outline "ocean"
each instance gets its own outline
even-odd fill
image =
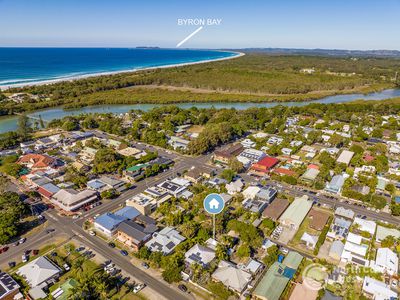
[[[237,55],[236,53],[223,51],[205,50],[173,49],[145,48],[0,48],[0,87],[16,86],[49,81],[84,77],[97,74],[105,74],[122,71],[136,70],[154,67],[159,67],[171,65],[189,63],[226,58]]]

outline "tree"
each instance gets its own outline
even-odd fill
[[[177,265],[170,265],[162,272],[162,276],[165,281],[169,283],[178,282],[181,280],[182,280],[181,272],[181,268],[176,266]]]
[[[226,245],[219,243],[218,242],[216,249],[216,256],[218,260],[227,260],[228,258],[228,250]]]
[[[31,130],[29,123],[29,119],[27,115],[24,113],[20,115],[18,119],[18,127],[17,131],[19,135],[23,141],[28,139],[30,134]]]
[[[151,253],[149,249],[147,248],[149,247],[143,246],[139,249],[138,254],[138,258],[143,259],[141,260],[146,260],[150,258]]]
[[[243,169],[244,168],[243,163],[242,163],[235,158],[229,160],[228,165],[229,168],[236,173],[240,173]]]
[[[210,282],[207,286],[207,288],[211,293],[219,299],[221,299],[225,300],[229,298],[233,294],[225,285],[220,282]]]
[[[225,169],[221,172],[220,177],[228,181],[229,182],[231,182],[235,176],[236,174],[233,170],[229,169]]]
[[[238,247],[237,252],[237,256],[240,258],[245,258],[250,257],[251,251],[251,250],[248,244],[243,243],[243,244]]]
[[[20,201],[18,193],[13,192],[7,192],[0,194],[0,244],[4,244],[8,242],[11,238],[15,237],[18,233],[18,228],[21,215],[25,212],[26,208],[22,201]]]
[[[381,247],[384,248],[388,247],[389,248],[393,247],[396,241],[397,240],[393,237],[395,236],[390,235],[388,236],[384,239],[381,242]]]

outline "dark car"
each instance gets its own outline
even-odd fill
[[[39,252],[40,251],[36,249],[32,251],[33,256],[34,255],[38,255]]]
[[[183,292],[187,292],[187,290],[188,290],[186,286],[182,284],[178,285],[179,290],[181,290]]]
[[[122,250],[120,251],[121,255],[126,256],[128,256],[128,252],[126,250]]]
[[[109,247],[114,248],[115,248],[116,245],[114,244],[116,243],[110,242],[108,244]]]
[[[55,231],[55,229],[51,228],[50,228],[46,230],[47,235],[48,234]]]
[[[12,268],[16,266],[16,263],[14,262],[9,262],[8,264],[10,268]]]

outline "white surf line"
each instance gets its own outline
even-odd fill
[[[186,42],[200,31],[203,29],[203,26],[201,26],[198,28],[184,39],[176,45],[176,48],[178,48],[183,44]]]

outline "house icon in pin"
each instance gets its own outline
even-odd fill
[[[209,206],[211,210],[218,210],[219,206],[219,201],[214,198],[209,202]]]

